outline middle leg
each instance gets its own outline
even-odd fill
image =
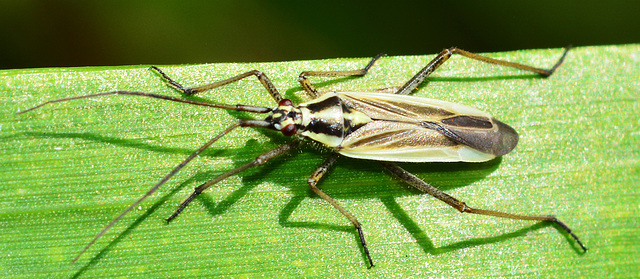
[[[313,173],[308,180],[308,183],[312,191],[322,198],[335,208],[351,222],[354,226],[358,233],[362,247],[371,267],[375,266],[374,265],[367,246],[360,222],[350,213],[340,205],[332,198],[321,190],[316,186],[318,182],[327,171],[334,165],[336,161],[340,154],[334,153],[321,164]]]
[[[258,79],[267,90],[268,92],[276,102],[278,102],[283,99],[283,98],[275,86],[266,75],[262,72],[258,70],[254,70],[243,73],[227,79],[203,85],[194,87],[186,88],[179,84],[158,68],[154,66],[150,67],[160,74],[167,83],[172,87],[182,92],[186,95],[192,95],[208,90],[230,84],[231,83],[236,82],[252,75],[257,77]]]

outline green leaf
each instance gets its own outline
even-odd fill
[[[130,96],[111,96],[52,104],[19,116],[14,113],[52,99],[115,90],[132,90],[180,96],[145,66],[32,69],[0,71],[1,102],[0,151],[0,275],[7,277],[259,277],[393,277],[618,277],[638,275],[640,263],[640,45],[580,47],[571,50],[564,64],[549,79],[460,57],[450,59],[414,95],[457,102],[486,110],[521,133],[517,150],[499,159],[479,164],[400,164],[420,177],[473,207],[523,214],[554,214],[569,225],[590,250],[583,254],[566,234],[548,224],[461,214],[431,196],[412,190],[383,171],[377,162],[343,158],[319,186],[361,221],[376,267],[369,269],[353,228],[345,217],[309,191],[305,180],[328,154],[310,144],[293,153],[225,180],[196,199],[177,219],[167,225],[164,221],[194,187],[289,140],[276,132],[242,128],[221,139],[97,241],[74,265],[70,261],[111,220],[196,149],[239,117],[246,118],[252,115]],[[298,102],[307,100],[296,79],[303,70],[337,70],[361,68],[370,58],[268,63],[162,66],[166,73],[188,87],[222,79],[253,69],[263,70],[286,97]],[[311,79],[322,90],[369,91],[401,85],[434,56],[383,57],[365,78]],[[195,97],[216,102],[275,106],[261,84],[252,77]],[[562,53],[561,48],[488,54],[492,57],[549,68]]]

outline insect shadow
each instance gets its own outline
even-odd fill
[[[425,193],[410,187],[403,182],[388,175],[377,162],[369,161],[364,162],[356,159],[343,158],[342,162],[336,164],[336,169],[330,172],[320,186],[324,192],[339,200],[359,199],[370,200],[379,200],[386,209],[411,235],[425,253],[434,255],[481,245],[505,241],[509,239],[522,236],[528,232],[548,226],[549,224],[539,223],[530,227],[513,232],[491,237],[473,239],[455,243],[447,246],[439,247],[431,241],[427,234],[398,203],[395,199],[415,195],[425,195]],[[500,157],[490,161],[482,163],[437,163],[405,164],[401,165],[426,181],[445,191],[467,186],[485,177],[495,171],[501,162]],[[303,214],[295,217],[294,212],[299,212],[298,207],[308,198],[319,199],[305,184],[303,180],[295,185],[287,185],[294,195],[278,215],[279,222],[283,227],[320,229],[352,234],[357,242],[359,237],[349,224],[339,225],[316,222]],[[242,182],[260,181],[260,179],[249,178]],[[347,183],[342,183],[340,178],[349,178]],[[369,217],[366,223],[377,223]],[[451,179],[455,172],[457,179]],[[364,252],[361,248],[362,255],[365,260]],[[346,173],[351,177],[345,177]],[[434,220],[439,217],[433,216]]]
[[[411,235],[426,254],[440,254],[456,250],[503,241],[522,236],[530,231],[548,227],[548,223],[539,223],[517,231],[496,236],[462,241],[438,248],[422,229],[397,202],[396,198],[413,195],[425,195],[425,193],[408,186],[404,183],[385,174],[378,162],[347,158],[343,158],[332,173],[343,176],[339,173],[353,173],[355,177],[347,187],[335,181],[337,177],[329,174],[321,184],[324,191],[338,199],[378,199]],[[294,153],[273,160],[261,168],[252,169],[241,175],[241,187],[219,200],[206,193],[196,198],[209,215],[216,216],[223,214],[255,188],[266,181],[271,182],[282,176],[277,171],[299,168],[307,168],[296,172],[305,174],[291,183],[291,177],[274,182],[288,188],[294,195],[278,214],[278,221],[281,226],[292,228],[308,228],[316,230],[327,230],[352,234],[355,240],[360,240],[350,224],[329,224],[307,220],[291,220],[293,214],[306,198],[319,198],[311,191],[306,183],[307,173],[311,172],[322,157],[323,150],[306,145],[303,153]],[[501,162],[501,157],[484,163],[437,163],[403,164],[404,167],[445,191],[463,187],[483,178],[495,171]],[[84,265],[73,277],[78,277],[104,257],[121,241],[126,239],[138,226],[163,206],[170,206],[168,202],[184,189],[197,185],[226,170],[212,170],[194,174],[174,187],[167,193],[158,198],[155,202]],[[30,137],[79,139],[129,148],[133,148],[162,153],[181,154],[189,154],[192,150],[188,148],[167,147],[134,140],[130,140],[90,133],[46,133],[28,132],[22,134]],[[259,150],[265,148],[255,140],[248,140],[243,147],[222,150],[213,148],[201,156],[213,160],[224,153],[232,154],[247,150]],[[287,140],[277,133],[269,130],[255,129],[276,144]],[[232,156],[235,167],[244,164],[251,155],[245,156]],[[385,184],[369,179],[363,179],[363,183],[357,183],[359,178],[372,177],[388,177]],[[453,179],[451,173],[462,174]],[[300,162],[306,160],[314,161],[307,164]],[[364,259],[364,251],[360,248]],[[327,211],[332,212],[328,206]]]
[[[331,171],[320,186],[324,192],[339,200],[359,199],[372,200],[379,200],[414,239],[425,253],[435,255],[478,246],[506,241],[513,238],[521,237],[532,231],[553,225],[541,222],[515,231],[488,237],[478,237],[439,247],[431,241],[427,234],[395,200],[405,196],[426,194],[407,185],[403,182],[388,175],[377,162],[347,158],[342,158],[342,162],[338,163],[335,170]],[[323,151],[307,146],[302,153],[291,154],[287,157],[275,159],[266,165],[246,173],[241,177],[242,186],[220,201],[206,193],[196,198],[212,217],[221,215],[253,189],[266,182],[281,181],[276,183],[288,188],[293,195],[278,215],[278,222],[282,227],[324,230],[351,234],[356,242],[360,239],[349,223],[330,224],[313,221],[313,216],[303,215],[294,218],[294,213],[306,199],[319,199],[306,183],[307,174],[313,170],[322,156],[317,156]],[[467,186],[486,177],[497,169],[501,162],[501,157],[482,163],[437,163],[403,164],[405,168],[445,191]],[[277,171],[296,168],[296,173],[305,173],[294,180],[289,176],[281,180],[276,178],[282,177]],[[249,140],[241,150],[254,150],[262,146],[254,140]],[[345,174],[353,174],[348,185],[338,182]],[[208,172],[201,175],[203,182],[213,175]],[[234,164],[239,166],[247,162],[243,159],[237,159]],[[364,260],[366,260],[364,249],[360,248]],[[314,161],[309,163],[300,162],[305,160]],[[327,212],[332,212],[331,208],[327,206]],[[375,223],[375,220],[371,220],[367,223]],[[567,242],[572,240],[567,236]]]

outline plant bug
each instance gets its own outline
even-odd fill
[[[257,70],[249,71],[227,79],[195,87],[185,88],[155,66],[150,68],[159,74],[168,85],[188,96],[219,87],[253,76],[259,80],[278,105],[274,108],[245,105],[216,104],[143,92],[129,91],[113,91],[52,100],[23,111],[18,114],[34,110],[48,104],[109,95],[127,95],[147,97],[195,105],[268,115],[262,120],[244,119],[238,120],[199,148],[183,161],[100,231],[73,260],[73,263],[116,223],[125,215],[153,193],[202,152],[222,137],[239,127],[260,127],[279,131],[286,136],[293,136],[293,140],[259,156],[249,163],[228,171],[197,187],[166,221],[176,218],[198,195],[211,186],[231,176],[275,158],[297,148],[305,140],[317,142],[333,152],[311,175],[308,180],[311,190],[343,214],[354,226],[370,267],[374,265],[359,221],[336,201],[317,187],[317,183],[334,164],[340,156],[379,161],[386,170],[410,185],[435,197],[461,212],[514,219],[552,222],[568,233],[586,253],[586,248],[569,227],[552,215],[523,215],[473,208],[432,186],[400,167],[395,162],[483,162],[509,153],[518,143],[518,134],[513,128],[497,120],[490,114],[468,106],[438,100],[409,96],[427,77],[454,54],[487,63],[529,71],[544,77],[550,76],[563,62],[570,48],[568,46],[556,63],[549,70],[486,57],[453,47],[441,52],[393,94],[376,92],[330,92],[320,95],[308,77],[323,77],[364,76],[378,59],[385,54],[376,55],[363,69],[340,71],[304,71],[299,76],[299,82],[312,100],[295,106],[291,100],[283,98],[275,86],[265,74]]]

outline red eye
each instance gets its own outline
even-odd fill
[[[281,129],[282,134],[286,136],[293,136],[296,132],[296,128],[294,124],[289,124],[285,126]]]
[[[291,100],[289,99],[282,99],[281,101],[280,99],[278,106],[292,106],[293,104]]]

